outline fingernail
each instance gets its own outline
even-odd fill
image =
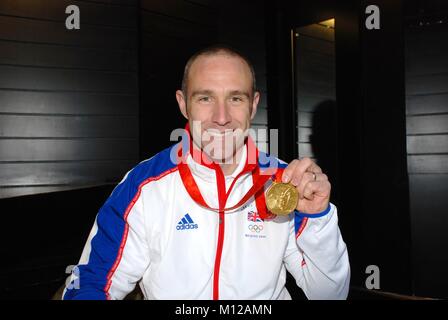
[[[289,176],[284,174],[282,177],[282,182],[287,183],[289,180]]]

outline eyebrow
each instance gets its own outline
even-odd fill
[[[210,90],[201,90],[197,91],[193,91],[191,96],[193,97],[199,95],[212,95],[213,92]]]
[[[197,91],[193,91],[191,96],[194,97],[198,95],[211,95],[214,93],[210,90],[201,90]],[[250,98],[250,96],[248,92],[237,90],[232,90],[229,95],[242,95],[248,97],[246,98]]]
[[[233,91],[232,92],[231,90],[230,95],[242,95],[248,97],[246,98],[250,98],[250,97],[249,93],[244,91],[235,90]]]

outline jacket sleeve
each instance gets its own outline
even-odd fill
[[[136,284],[141,278],[149,264],[148,249],[145,233],[142,199],[140,197],[140,186],[135,186],[131,173],[127,174],[123,180],[115,189],[99,211],[81,256],[79,263],[73,270],[63,295],[63,300],[122,299],[133,290]]]
[[[346,299],[348,295],[350,278],[350,268],[347,249],[346,245],[343,240],[338,226],[337,209],[333,204],[329,204],[329,207],[322,213],[314,215],[294,212],[294,220],[291,224],[290,240],[286,252],[284,261],[288,270],[294,277],[298,286],[303,290],[308,299]]]

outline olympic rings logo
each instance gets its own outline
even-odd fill
[[[258,233],[262,231],[263,230],[263,226],[261,225],[252,225],[252,224],[248,226],[248,229],[252,232],[254,232]]]

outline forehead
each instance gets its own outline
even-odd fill
[[[209,86],[219,85],[223,86],[227,86],[231,85],[239,87],[252,87],[252,73],[247,63],[239,56],[220,53],[211,55],[201,55],[191,64],[188,76],[188,85],[191,87],[208,85]]]

